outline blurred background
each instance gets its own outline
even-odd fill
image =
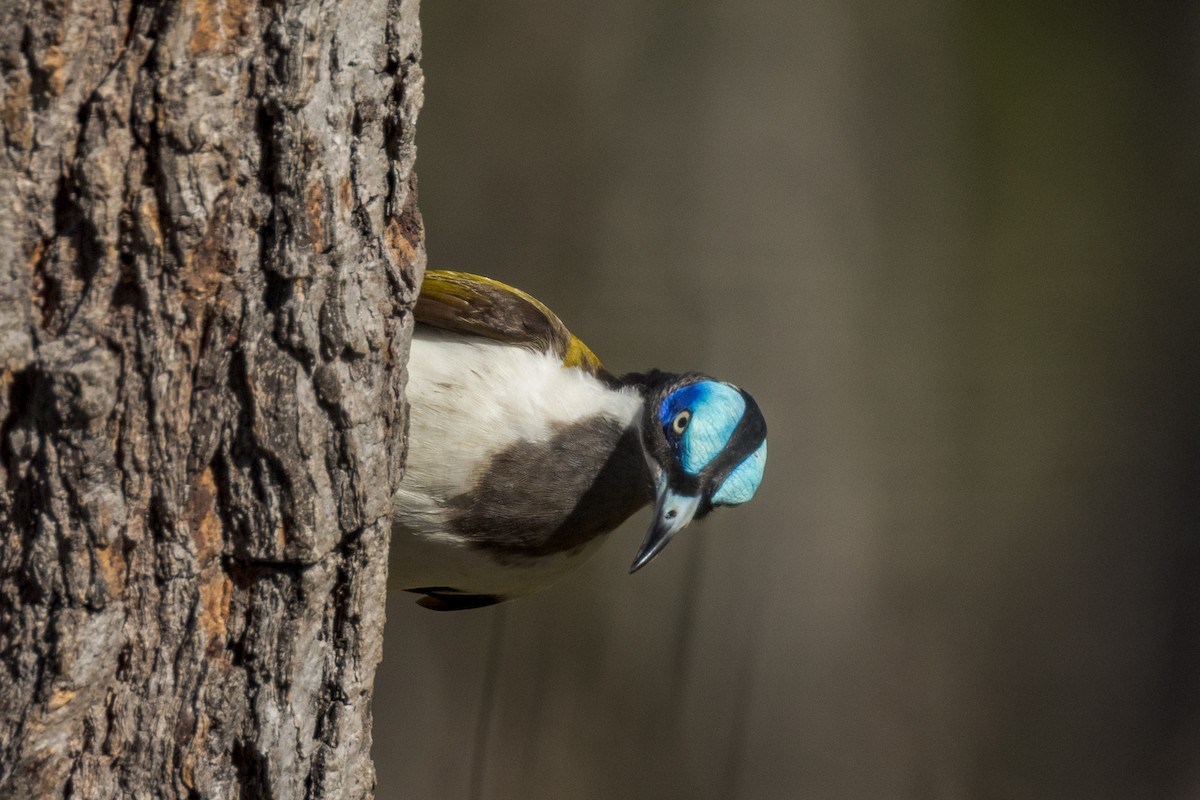
[[[688,529],[645,571],[625,574],[648,520],[637,515],[584,569],[539,595],[497,608],[441,615],[391,597],[385,658],[377,677],[374,736],[379,798],[509,799],[640,798],[1200,798],[1200,192],[1200,7],[1194,3],[713,0],[459,0],[423,4],[426,104],[420,123],[418,172],[431,266],[487,273],[545,300],[615,371],[698,368],[751,390],[770,422],[770,460],[759,496]]]

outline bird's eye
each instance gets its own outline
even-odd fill
[[[691,415],[690,411],[685,409],[676,414],[672,421],[671,426],[675,434],[681,435],[687,427],[690,421]]]

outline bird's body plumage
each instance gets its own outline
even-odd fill
[[[671,380],[693,387],[703,376],[673,376],[657,372],[617,379],[603,370],[598,359],[544,305],[528,295],[491,279],[459,273],[430,271],[422,288],[410,355],[407,394],[410,405],[409,449],[405,474],[393,504],[393,536],[389,585],[424,595],[421,604],[438,609],[472,608],[525,595],[549,584],[587,559],[609,531],[664,492],[666,471],[656,463],[664,457],[649,447],[647,397],[672,387]],[[732,437],[738,416],[717,423],[716,445],[706,440],[680,452],[706,451],[682,478],[691,481]],[[649,560],[675,531],[673,524],[650,549],[650,537],[637,566]],[[686,516],[706,514],[712,498],[697,496]],[[743,403],[741,390],[705,379]],[[760,478],[765,446],[757,464],[750,494]]]
[[[642,400],[633,390],[613,391],[588,372],[561,366],[561,359],[551,354],[420,326],[415,330],[409,364],[410,446],[405,475],[394,504],[393,584],[407,589],[469,586],[472,594],[512,597],[542,587],[591,553],[600,531],[586,508],[572,516],[583,496],[610,459],[597,460],[596,453],[612,454],[635,427]],[[616,468],[623,472],[621,485],[633,484],[629,499],[612,515],[614,527],[651,499],[649,477],[634,436]]]

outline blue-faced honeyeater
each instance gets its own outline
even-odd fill
[[[480,607],[519,597],[546,586],[587,559],[606,535],[639,509],[653,502],[653,522],[630,568],[634,572],[655,557],[678,531],[718,506],[743,504],[753,496],[761,481],[766,458],[766,424],[757,404],[746,391],[698,373],[643,372],[616,376],[541,302],[517,289],[488,278],[459,272],[427,271],[414,313],[416,321],[408,367],[409,443],[405,473],[394,501],[389,586],[421,594],[420,605],[442,610]]]

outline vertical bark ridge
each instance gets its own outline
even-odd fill
[[[390,499],[403,464],[404,386],[411,306],[424,264],[423,232],[416,204],[413,134],[423,94],[416,0],[271,3],[242,0],[80,2],[0,11],[0,187],[0,466],[0,797],[64,796],[370,797],[370,688],[380,655]]]

